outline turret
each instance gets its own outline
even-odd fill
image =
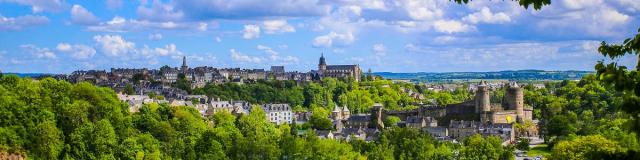
[[[507,91],[505,96],[507,104],[509,110],[515,110],[516,112],[517,117],[516,119],[519,123],[523,123],[524,121],[524,102],[523,89],[515,82],[511,82],[507,88]]]
[[[491,110],[490,103],[489,90],[487,85],[485,81],[481,81],[477,88],[477,90],[475,96],[475,112],[477,113],[486,112],[490,112]]]

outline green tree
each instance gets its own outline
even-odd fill
[[[551,159],[606,159],[616,154],[620,154],[620,146],[615,142],[607,139],[599,135],[594,135],[590,136],[582,136],[570,141],[562,141],[557,144],[552,151]]]
[[[631,115],[632,120],[630,123],[632,127],[631,129],[636,132],[640,132],[640,106],[640,97],[638,97],[640,94],[640,59],[638,59],[638,64],[635,69],[630,70],[625,66],[620,66],[616,63],[616,59],[620,58],[626,55],[632,55],[637,57],[640,53],[640,28],[637,34],[632,38],[625,39],[622,44],[609,44],[603,41],[598,49],[598,50],[604,57],[608,57],[613,61],[606,65],[604,61],[600,61],[595,65],[595,69],[597,72],[598,79],[606,84],[611,85],[618,91],[622,92],[623,101],[621,106],[621,110]]]
[[[131,84],[127,84],[124,89],[124,93],[128,95],[134,95],[136,94],[135,90]]]
[[[54,122],[50,121],[46,121],[41,123],[36,127],[35,132],[33,136],[33,153],[36,157],[44,159],[58,159],[58,156],[62,150],[64,142],[61,139],[61,131],[59,131]]]

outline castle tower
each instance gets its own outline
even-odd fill
[[[318,66],[318,70],[320,73],[324,73],[326,70],[326,64],[325,59],[323,55],[323,53],[321,53],[321,57],[320,57]]]
[[[507,104],[509,110],[515,110],[517,115],[516,119],[519,123],[523,123],[524,121],[524,110],[523,112],[524,106],[523,89],[515,82],[509,84],[505,97]]]
[[[477,88],[477,90],[475,96],[475,111],[476,113],[489,112],[491,111],[490,101],[489,90],[487,85],[485,81],[481,81]]]
[[[343,106],[342,114],[342,118],[346,120],[350,118],[350,110],[346,107],[348,106]]]

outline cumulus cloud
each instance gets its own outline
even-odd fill
[[[230,53],[232,60],[240,62],[258,63],[261,63],[262,61],[262,59],[261,58],[252,56],[246,55],[237,51],[234,49],[230,49]]]
[[[98,17],[97,17],[92,13],[85,8],[80,5],[76,5],[78,4],[74,5],[73,6],[71,10],[71,20],[73,23],[85,25],[91,25],[96,24],[100,21]]]
[[[313,41],[313,46],[316,47],[324,47],[328,48],[336,46],[338,47],[347,46],[351,44],[355,41],[355,38],[351,32],[342,33],[330,32],[328,34],[316,37]]]
[[[438,32],[446,33],[450,33],[465,32],[471,31],[475,28],[474,27],[463,23],[459,21],[453,20],[437,20],[439,21],[435,21],[433,25],[434,29]]]
[[[40,48],[32,44],[23,44],[25,45],[20,45],[20,49],[21,48],[28,53],[31,54],[37,58],[56,59],[57,57],[55,53],[49,49],[47,48]]]
[[[65,4],[64,0],[0,0],[0,2],[18,3],[16,4],[31,6],[33,14],[34,13],[39,13],[45,11],[59,11],[63,9]]]
[[[66,43],[59,43],[56,48],[56,50],[60,52],[69,54],[72,58],[77,59],[85,59],[93,57],[96,53],[96,50],[92,47],[84,45],[77,44],[73,45]]]
[[[292,26],[288,24],[286,20],[268,20],[263,22],[264,29],[265,33],[270,34],[278,33],[295,32],[295,28]]]
[[[47,17],[41,16],[36,16],[30,15],[15,17],[5,17],[1,15],[0,16],[0,31],[14,31],[21,30],[25,28],[35,26],[48,24],[49,20]]]
[[[252,39],[259,38],[260,34],[261,31],[259,26],[257,25],[244,25],[244,29],[243,38],[246,39]]]
[[[483,7],[480,11],[470,14],[464,17],[463,20],[474,24],[479,23],[504,23],[509,22],[512,20],[511,19],[507,14],[503,12],[493,13],[492,12],[488,7]]]
[[[114,57],[121,56],[126,56],[126,54],[131,53],[135,51],[135,43],[127,41],[120,36],[118,35],[97,35],[93,37],[96,42],[98,47],[100,47],[102,52],[107,55],[110,56]]]

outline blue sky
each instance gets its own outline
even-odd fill
[[[186,56],[190,66],[261,68],[267,69],[272,65],[284,65],[287,70],[307,71],[316,68],[319,55],[324,52],[328,64],[359,64],[361,68],[376,71],[407,72],[492,71],[526,69],[561,70],[592,70],[595,63],[603,58],[597,51],[600,41],[618,42],[636,34],[639,26],[640,3],[635,0],[557,0],[539,10],[525,9],[512,1],[474,1],[466,5],[456,4],[447,0],[174,0],[127,0],[84,1],[76,0],[0,0],[0,70],[5,72],[69,73],[75,70],[106,69],[123,67],[148,68],[158,68],[163,65],[180,66],[182,56]],[[636,59],[628,57],[613,61],[628,65],[635,64]]]

